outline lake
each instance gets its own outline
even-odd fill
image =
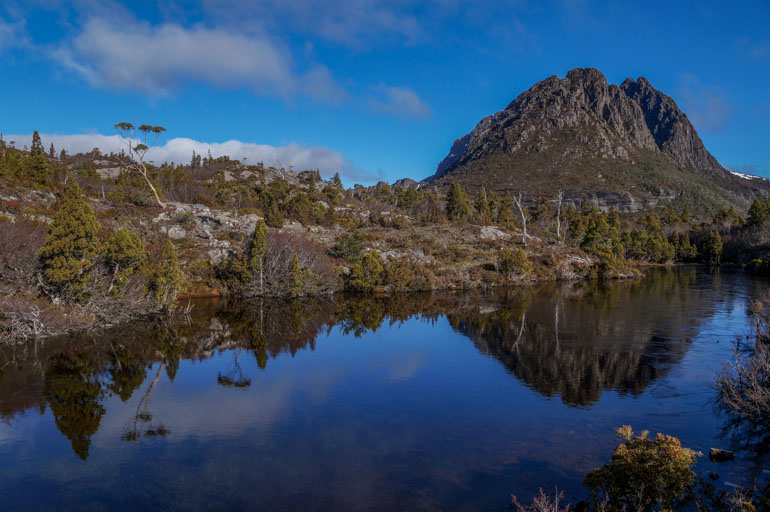
[[[582,485],[583,474],[607,460],[618,442],[613,431],[622,425],[679,436],[685,446],[707,453],[710,447],[735,448],[736,442],[723,434],[724,420],[715,410],[712,378],[732,352],[732,339],[749,329],[748,307],[767,287],[767,282],[734,271],[709,272],[695,267],[651,270],[643,280],[623,282],[550,283],[495,292],[414,294],[387,298],[348,296],[296,302],[267,301],[243,304],[201,300],[192,303],[190,315],[171,322],[144,324],[0,349],[0,493],[3,510],[199,510],[261,509],[266,510],[507,510],[512,492],[524,499],[558,485],[573,503],[588,496]],[[721,483],[741,483],[763,472],[762,463],[739,454],[738,461],[716,464],[701,456],[696,468],[699,473],[719,472]]]

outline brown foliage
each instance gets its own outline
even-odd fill
[[[47,231],[47,225],[27,220],[20,220],[14,223],[2,223],[0,231],[0,287],[5,288],[28,286],[34,284],[39,268],[39,262],[37,254],[45,239]]]

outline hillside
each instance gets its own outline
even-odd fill
[[[620,211],[631,212],[666,203],[685,202],[711,213],[721,207],[733,206],[744,210],[755,196],[767,195],[770,190],[770,180],[745,178],[725,170],[707,150],[691,123],[672,98],[657,90],[643,77],[636,80],[626,79],[620,86],[609,84],[601,72],[590,67],[570,70],[563,79],[553,76],[536,84],[520,95],[503,110],[481,120],[472,132],[456,140],[447,156],[440,163],[435,174],[423,181],[442,186],[458,180],[465,188],[523,192],[531,196],[551,195],[560,188],[575,206],[585,198],[600,207],[616,206]]]

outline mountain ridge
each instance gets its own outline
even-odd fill
[[[619,85],[609,84],[603,74],[595,68],[574,68],[563,78],[553,75],[535,84],[507,105],[505,109],[482,119],[471,132],[455,140],[448,154],[438,165],[436,173],[422,181],[440,186],[456,180],[471,188],[483,187],[495,190],[519,190],[539,194],[553,191],[555,187],[568,189],[575,196],[603,193],[628,193],[643,201],[653,196],[686,197],[695,201],[707,200],[717,205],[733,205],[745,207],[754,195],[767,195],[770,184],[743,178],[728,171],[709,153],[689,119],[671,97],[654,88],[647,78],[627,79]]]

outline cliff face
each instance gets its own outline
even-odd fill
[[[646,78],[642,77],[634,81],[628,77],[619,87],[627,96],[640,106],[647,126],[654,139],[658,149],[671,157],[674,161],[680,165],[703,173],[724,176],[726,171],[706,149],[695,129],[687,117],[678,107],[673,99],[654,88]]]
[[[503,110],[481,120],[472,132],[456,140],[447,156],[438,166],[436,173],[424,181],[441,185],[455,180],[471,188],[483,186],[496,190],[518,190],[539,194],[561,189],[576,197],[591,194],[631,194],[642,205],[651,198],[689,196],[695,201],[705,201],[719,205],[734,204],[743,206],[755,192],[766,185],[742,179],[726,171],[706,149],[690,121],[671,98],[656,89],[644,78],[626,80],[620,86],[609,84],[602,73],[593,68],[578,68],[568,72],[565,78],[549,77],[521,94]]]

